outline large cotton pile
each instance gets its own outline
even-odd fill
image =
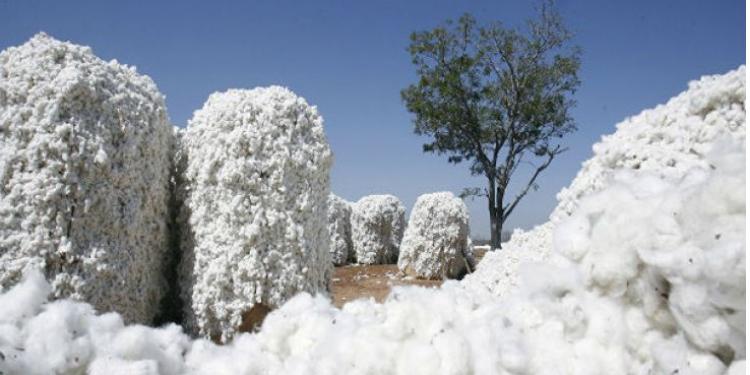
[[[162,275],[167,246],[167,211],[171,134],[163,98],[151,79],[116,61],[105,62],[95,56],[90,48],[59,41],[39,33],[25,44],[0,52],[0,287],[7,287],[18,281],[25,266],[31,265],[41,268],[52,286],[52,295],[87,301],[101,311],[117,311],[129,322],[151,323],[166,287]]]
[[[555,374],[744,374],[745,370],[745,227],[745,151],[740,143],[721,144],[707,160],[715,169],[694,169],[681,179],[664,179],[650,173],[625,171],[615,175],[603,191],[580,200],[578,212],[561,222],[555,235],[554,262],[523,265],[518,289],[503,299],[470,290],[450,281],[440,289],[398,288],[382,305],[370,300],[354,301],[337,310],[325,297],[301,293],[270,314],[258,334],[241,334],[224,347],[205,340],[190,341],[175,325],[157,329],[124,325],[115,314],[94,316],[89,306],[65,301],[44,303],[49,287],[40,276],[29,273],[26,282],[0,296],[0,306],[11,306],[0,318],[0,372],[29,374],[70,373],[87,367],[91,373],[190,374],[247,374],[274,373],[297,374]]]
[[[406,225],[405,214],[405,208],[397,197],[390,195],[370,195],[362,198],[352,206],[352,240],[357,262],[361,264],[385,264],[394,263],[398,260],[399,248]]]
[[[330,239],[330,251],[332,260],[334,265],[343,265],[355,259],[353,248],[351,228],[351,214],[352,212],[351,203],[331,193],[329,197],[328,216],[328,220]]]
[[[398,265],[399,269],[409,275],[430,279],[457,278],[466,272],[470,265],[465,255],[471,253],[469,246],[469,220],[468,209],[462,200],[448,191],[421,195],[417,200],[411,212],[408,225],[401,244]]]
[[[463,282],[470,288],[487,290],[496,295],[503,295],[517,286],[519,265],[528,261],[540,261],[548,258],[552,247],[552,233],[559,222],[576,211],[580,197],[601,190],[610,180],[614,172],[623,169],[648,172],[664,178],[680,178],[693,168],[710,169],[706,154],[718,138],[727,137],[739,141],[745,140],[745,67],[741,66],[736,70],[723,75],[706,76],[696,81],[690,82],[688,90],[669,100],[666,104],[647,110],[618,124],[616,133],[603,137],[601,142],[593,146],[594,156],[583,164],[582,168],[569,187],[562,190],[558,195],[559,204],[551,216],[550,221],[527,232],[516,231],[509,242],[505,243],[501,251],[487,253],[475,273],[466,278]]]
[[[301,291],[315,292],[327,290],[332,266],[330,257],[327,215],[331,154],[317,110],[287,89],[275,86],[250,90],[231,90],[211,95],[201,110],[196,111],[180,141],[186,163],[180,196],[183,203],[181,284],[183,291],[187,327],[203,336],[219,337],[225,341],[256,312],[274,308]]]

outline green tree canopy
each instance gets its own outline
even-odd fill
[[[526,29],[506,28],[499,21],[482,27],[468,13],[454,22],[449,21],[433,30],[412,33],[409,50],[419,78],[418,82],[407,87],[401,94],[408,110],[414,114],[414,129],[417,134],[431,137],[423,151],[447,155],[450,163],[469,162],[472,174],[487,177],[487,187],[465,189],[464,195],[487,196],[491,223],[491,240],[493,247],[499,247],[503,224],[530,189],[536,189],[537,178],[565,148],[558,141],[577,127],[569,112],[576,102],[571,98],[579,85],[580,48],[570,45],[572,35],[563,24],[560,16],[548,2],[540,6],[538,18],[527,21]],[[519,167],[528,165],[532,168],[531,176],[521,190],[511,198],[506,196],[506,191],[513,175]]]

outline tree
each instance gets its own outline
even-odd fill
[[[461,196],[483,196],[487,198],[491,225],[491,243],[494,248],[500,247],[503,225],[529,191],[538,189],[537,178],[565,148],[558,143],[563,136],[577,129],[568,111],[576,104],[572,97],[580,83],[577,73],[580,65],[580,48],[570,45],[572,35],[563,24],[560,16],[548,2],[538,8],[538,18],[527,21],[526,30],[505,27],[499,22],[479,27],[472,16],[465,14],[455,24],[449,21],[433,30],[411,33],[409,50],[420,80],[401,91],[402,98],[408,110],[414,114],[414,129],[416,134],[431,137],[430,141],[422,146],[424,151],[447,155],[450,163],[469,162],[471,174],[486,176],[487,188],[466,188]],[[522,166],[531,166],[530,177],[514,197],[509,198],[508,189],[512,176]]]

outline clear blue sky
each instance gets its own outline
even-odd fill
[[[399,91],[416,79],[406,48],[410,32],[429,28],[469,11],[481,21],[498,20],[515,26],[534,13],[530,3],[523,1],[242,1],[72,1],[0,0],[0,49],[22,43],[41,30],[57,38],[91,46],[98,56],[137,66],[139,71],[152,77],[166,97],[172,123],[183,127],[212,91],[277,84],[287,86],[317,106],[325,119],[326,129],[335,157],[331,189],[351,201],[372,193],[395,193],[409,208],[420,193],[448,190],[458,193],[466,186],[483,186],[484,180],[470,176],[466,165],[449,165],[443,157],[421,153],[422,140],[413,134],[409,116],[400,99]],[[702,75],[725,72],[745,63],[745,2],[741,0],[694,1],[561,1],[557,4],[569,26],[577,33],[576,42],[583,47],[582,83],[574,116],[581,130],[569,137],[570,151],[558,158],[540,180],[541,189],[525,198],[507,226],[528,228],[545,221],[556,203],[555,194],[574,177],[581,163],[591,156],[591,145],[626,117],[656,105],[685,89],[688,81]],[[469,202],[473,235],[482,239],[488,237],[488,221],[485,200]]]

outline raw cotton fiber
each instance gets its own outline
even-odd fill
[[[355,260],[355,256],[352,242],[351,219],[352,212],[351,203],[331,193],[329,197],[328,218],[330,238],[330,251],[332,260],[334,265],[344,265]]]
[[[9,48],[0,53],[0,288],[16,284],[26,266],[38,267],[51,284],[54,298],[70,297],[91,303],[100,312],[117,311],[128,322],[151,323],[167,286],[162,275],[167,255],[169,181],[171,132],[163,97],[151,79],[116,61],[105,62],[94,55],[90,48],[59,41],[42,33],[20,46]]]
[[[399,248],[406,225],[405,214],[405,208],[397,197],[390,195],[371,195],[362,198],[353,205],[352,218],[352,239],[357,262],[361,264],[393,264],[398,260]]]
[[[469,245],[469,216],[467,207],[463,201],[448,191],[421,195],[417,200],[411,212],[408,225],[401,244],[398,262],[399,269],[409,275],[429,279],[457,278],[467,272],[470,265],[465,255],[473,251]]]
[[[517,289],[500,298],[449,280],[439,289],[412,287],[396,288],[382,305],[371,299],[354,301],[337,310],[325,296],[301,293],[268,315],[259,333],[238,335],[229,345],[219,346],[207,340],[191,341],[174,326],[156,329],[123,325],[115,314],[95,316],[89,306],[63,301],[44,303],[49,287],[40,275],[28,274],[25,282],[0,295],[0,306],[15,307],[0,318],[0,349],[6,359],[0,362],[0,371],[31,373],[68,372],[70,368],[140,369],[143,373],[178,374],[251,374],[274,373],[297,374],[674,374],[714,375],[743,373],[745,366],[745,151],[742,144],[731,142],[717,145],[716,152],[706,157],[714,169],[693,169],[680,179],[665,179],[649,173],[624,171],[615,174],[604,190],[581,199],[576,213],[562,221],[553,235],[554,247],[547,262],[523,264]]]
[[[185,165],[179,195],[183,205],[181,214],[182,256],[180,283],[185,306],[186,324],[189,330],[205,337],[228,340],[243,323],[252,325],[253,308],[260,312],[275,308],[301,291],[326,292],[332,268],[327,220],[331,153],[323,128],[323,121],[315,108],[286,88],[273,86],[250,90],[231,90],[211,95],[201,110],[196,111],[180,141]]]
[[[688,171],[697,168],[706,170],[712,168],[706,156],[718,139],[725,138],[744,142],[746,133],[745,120],[745,65],[723,75],[705,76],[698,80],[690,82],[686,91],[671,99],[665,104],[644,111],[619,123],[615,133],[603,137],[601,141],[593,146],[594,156],[585,162],[570,186],[562,190],[557,196],[559,204],[550,217],[550,221],[526,232],[517,230],[501,251],[487,252],[476,272],[463,280],[473,288],[487,290],[496,295],[503,295],[517,286],[519,265],[529,261],[540,261],[548,258],[552,247],[552,234],[559,222],[576,211],[580,197],[599,191],[605,187],[618,170],[627,170],[647,172],[662,178],[682,178]]]

